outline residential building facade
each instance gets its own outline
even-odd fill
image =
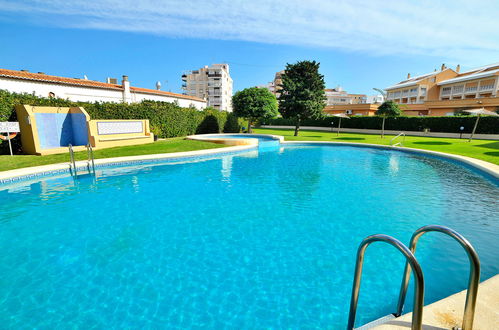
[[[131,86],[127,76],[123,76],[121,84],[117,83],[116,79],[108,79],[107,82],[102,82],[85,79],[71,78],[49,75],[41,72],[37,73],[32,73],[25,70],[20,71],[4,69],[0,69],[0,89],[6,90],[10,92],[21,93],[26,93],[41,97],[55,97],[78,102],[115,102],[136,103],[147,100],[170,102],[174,102],[183,107],[193,107],[199,110],[206,108],[206,101],[202,99],[185,95],[163,91],[156,89],[150,89]]]
[[[386,99],[394,101],[400,105],[406,116],[444,116],[453,115],[461,110],[476,108],[484,108],[491,111],[499,111],[499,62],[470,70],[460,73],[460,65],[453,69],[442,65],[440,70],[413,77],[409,74],[406,79],[386,88]],[[326,107],[325,112],[330,114],[343,113],[354,115],[374,115],[379,104],[367,103],[363,106],[354,107],[347,105],[338,105]]]
[[[350,94],[343,90],[342,86],[338,86],[333,89],[325,89],[326,103],[329,107],[331,105],[350,104],[359,104],[366,103],[367,98],[365,94]]]
[[[185,72],[182,76],[182,87],[186,95],[207,100],[207,105],[219,110],[232,112],[232,103],[233,81],[230,75],[228,64],[214,64],[210,67],[206,66],[197,70]]]

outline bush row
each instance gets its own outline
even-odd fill
[[[476,121],[476,116],[447,116],[443,117],[407,117],[387,118],[385,124],[385,129],[389,130],[408,131],[421,131],[425,129],[429,129],[433,132],[437,132],[460,133],[460,127],[465,127],[463,132],[467,133],[471,132]],[[347,128],[370,129],[381,129],[382,122],[382,118],[377,116],[363,117],[354,117],[347,119],[342,119],[341,126]],[[476,133],[489,134],[499,134],[499,117],[482,117],[477,128]],[[318,119],[310,119],[302,121],[302,126],[308,126],[329,127],[338,125],[338,118],[334,117],[325,117]],[[264,122],[269,125],[277,125],[294,126],[295,124],[293,120],[281,118],[272,119]]]
[[[17,121],[15,110],[15,105],[26,104],[37,106],[83,106],[92,119],[149,119],[152,132],[160,138],[167,138],[198,134],[228,132],[240,132],[240,127],[237,117],[230,113],[208,108],[202,111],[191,108],[183,108],[174,103],[151,101],[145,101],[135,104],[99,102],[94,103],[76,102],[54,98],[42,98],[27,94],[18,94],[0,90],[0,121]],[[8,152],[8,142],[3,142],[0,146],[0,155]],[[15,146],[16,152],[21,152],[18,136],[12,140]]]

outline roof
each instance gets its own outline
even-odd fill
[[[0,77],[6,77],[15,79],[19,79],[37,81],[41,81],[51,83],[96,88],[119,90],[123,90],[123,86],[119,84],[111,84],[92,80],[62,77],[44,74],[42,73],[34,73],[23,71],[0,69]],[[204,102],[206,100],[192,96],[152,89],[134,87],[130,87],[131,92],[136,92],[157,95],[161,95]]]
[[[24,71],[20,71],[4,69],[0,69],[0,76],[21,79],[37,81],[43,81],[53,83],[58,83],[62,84],[83,86],[92,87],[111,89],[122,89],[122,85],[112,84],[90,80],[82,79],[70,78],[48,75],[40,73],[32,73]]]
[[[480,67],[465,71],[460,73],[461,75],[476,72],[478,71],[483,72],[485,70],[495,67],[499,67],[499,63],[494,63],[492,64],[491,64]]]
[[[190,99],[192,100],[205,102],[205,100],[200,98],[183,94],[181,94],[169,92],[159,90],[151,89],[136,87],[130,87],[131,92],[136,92],[149,94],[162,95],[169,96],[186,99]]]
[[[443,81],[438,83],[438,85],[443,85],[456,83],[458,82],[472,80],[496,75],[499,73],[499,69],[494,70],[482,72],[461,76]]]
[[[428,73],[421,75],[412,77],[389,87],[385,88],[385,90],[395,89],[409,86],[414,85],[424,79],[434,75],[442,71],[433,71],[435,72]]]

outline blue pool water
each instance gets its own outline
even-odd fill
[[[407,243],[413,231],[426,224],[442,224],[458,230],[474,244],[482,261],[482,280],[499,273],[499,204],[499,183],[463,166],[446,161],[398,151],[341,146],[289,145],[273,151],[262,152],[256,149],[243,153],[190,161],[99,170],[96,178],[83,177],[76,181],[69,177],[48,178],[36,183],[24,183],[0,191],[0,329],[64,329],[68,328],[101,329],[225,328],[236,329],[286,328],[344,328],[347,320],[356,249],[365,236],[377,233],[389,234]],[[404,260],[389,246],[377,243],[368,248],[358,310],[357,325],[394,312]],[[426,285],[425,304],[429,303],[466,288],[468,269],[467,258],[458,244],[446,237],[430,233],[421,239],[417,255],[425,272]]]

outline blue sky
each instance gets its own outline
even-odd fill
[[[103,0],[96,2],[77,0],[22,1],[0,0],[0,68],[21,69],[69,77],[83,77],[84,73],[90,79],[102,81],[107,77],[119,77],[126,73],[134,86],[154,88],[156,80],[162,81],[164,91],[182,92],[180,76],[183,70],[196,69],[204,65],[225,62],[230,64],[235,90],[262,84],[272,80],[275,72],[283,69],[285,64],[307,59],[319,61],[328,87],[343,86],[348,92],[373,94],[372,87],[382,88],[404,79],[408,72],[414,75],[432,71],[443,63],[453,67],[459,63],[464,69],[499,62],[499,5],[497,1],[375,1],[371,0],[329,1],[276,0],[272,2],[259,0],[247,1],[182,1],[178,0],[160,1]]]

